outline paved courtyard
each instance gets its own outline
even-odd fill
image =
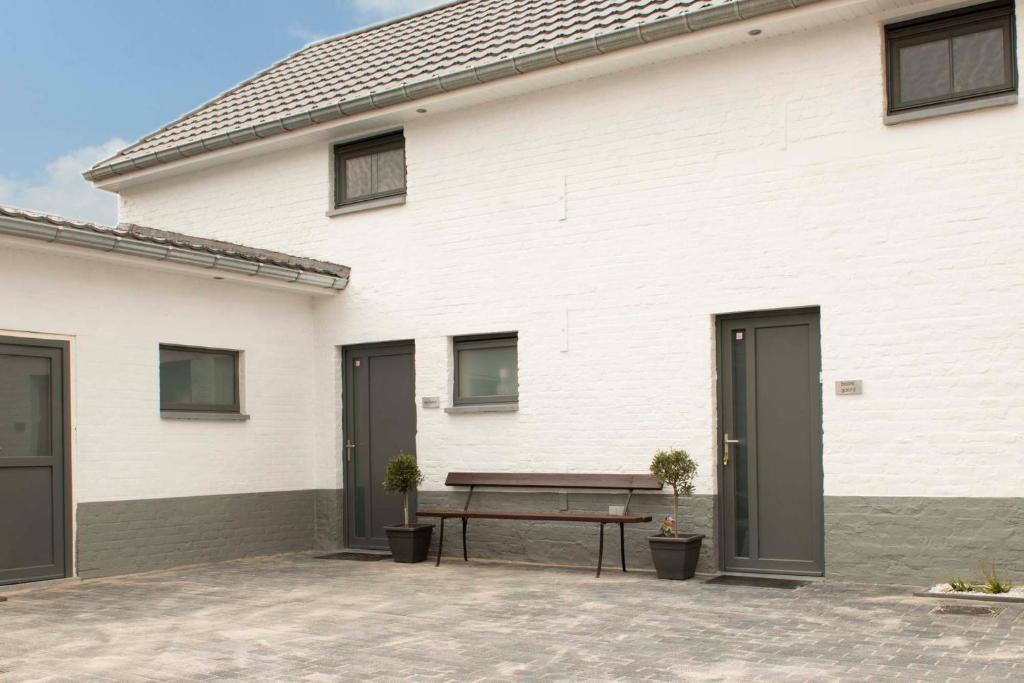
[[[307,553],[54,586],[12,595],[0,605],[0,680],[94,681],[135,680],[274,679],[312,681],[346,679],[472,680],[476,679],[571,680],[647,679],[654,680],[1024,680],[1024,607],[1010,604],[997,615],[971,616],[932,614],[939,602],[910,597],[905,590],[824,582],[792,590],[656,581],[651,574],[609,572],[599,580],[588,572],[451,561],[443,566],[320,560]]]

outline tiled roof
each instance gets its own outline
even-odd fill
[[[249,275],[271,277],[275,279],[336,289],[345,288],[351,269],[343,265],[220,241],[190,236],[185,234],[128,224],[112,227],[69,219],[44,213],[0,205],[0,234],[41,239],[51,242],[85,247],[208,268],[221,269]]]
[[[362,112],[523,73],[818,1],[814,0],[460,0],[410,16],[315,43],[98,164],[85,174],[89,180],[99,180]]]

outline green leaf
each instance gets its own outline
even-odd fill
[[[416,489],[423,480],[423,476],[417,464],[414,456],[401,453],[386,465],[384,487],[386,491],[404,494]]]

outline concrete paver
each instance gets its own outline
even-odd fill
[[[559,680],[698,680],[1024,680],[1024,606],[1009,605],[995,616],[933,615],[938,601],[910,597],[908,589],[822,582],[791,590],[659,581],[650,574],[608,572],[598,580],[588,571],[449,561],[441,566],[325,560],[303,553],[198,566],[148,574],[64,584],[10,596],[0,607],[0,681],[31,680],[106,681],[279,679],[313,681],[346,679],[471,680],[496,679]]]

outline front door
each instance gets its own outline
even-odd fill
[[[725,570],[814,575],[824,574],[821,436],[820,341],[819,315],[817,310],[721,317],[719,321],[719,385],[721,389],[721,441],[719,454],[722,513],[722,557]]]
[[[349,548],[383,549],[388,547],[384,526],[403,523],[402,496],[384,491],[383,486],[385,468],[388,462],[401,453],[415,455],[416,421],[414,371],[414,344],[409,342],[351,347],[344,350],[344,433],[346,541]],[[415,496],[410,505],[415,510]]]
[[[70,527],[66,508],[67,486],[67,431],[65,397],[67,370],[67,343],[61,342],[17,339],[0,337],[0,585],[65,577],[70,572],[67,536]]]

